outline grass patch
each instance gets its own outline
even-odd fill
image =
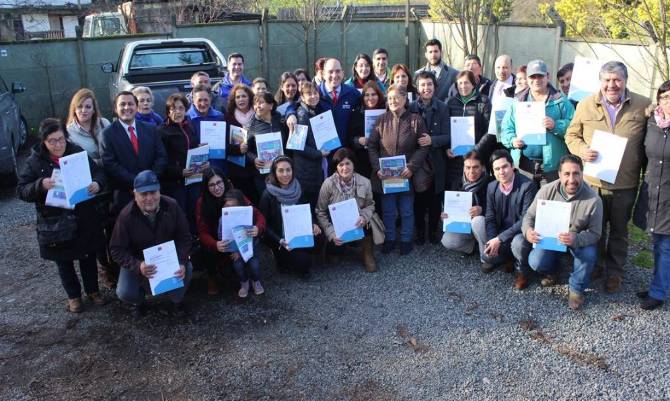
[[[632,261],[636,266],[647,269],[653,269],[654,265],[654,260],[652,252],[648,250],[644,249],[637,252]]]
[[[632,244],[645,247],[649,246],[651,242],[648,234],[634,225],[630,221],[628,225],[629,235],[629,239]]]

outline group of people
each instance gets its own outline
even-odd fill
[[[232,242],[221,238],[222,208],[245,205],[253,208],[253,225],[246,230],[255,248],[263,242],[272,251],[278,268],[309,279],[312,264],[325,254],[334,261],[351,248],[359,249],[366,272],[376,272],[375,244],[381,245],[381,253],[407,255],[427,242],[466,254],[478,254],[484,274],[500,269],[517,273],[513,285],[520,291],[528,286],[534,270],[542,286],[555,285],[565,254],[574,259],[569,281],[568,307],[579,310],[590,283],[602,276],[606,292],[617,292],[622,284],[628,251],[628,227],[638,195],[636,221],[653,235],[655,268],[649,291],[639,293],[644,310],[660,307],[670,293],[670,218],[661,211],[670,196],[670,172],[662,168],[670,159],[670,146],[665,147],[670,126],[670,81],[659,87],[655,105],[627,89],[627,67],[619,61],[605,62],[600,71],[601,90],[577,103],[567,99],[572,65],[566,65],[558,71],[559,89],[553,87],[546,62],[536,59],[514,70],[510,56],[502,55],[495,60],[493,81],[483,76],[481,60],[475,55],[466,56],[462,72],[443,62],[441,42],[433,38],[425,43],[426,65],[412,74],[404,64],[388,67],[389,53],[383,49],[355,56],[348,81],[341,61],[333,57],[316,60],[313,80],[306,69],[283,73],[274,96],[265,78],[246,79],[243,54],[233,53],[228,58],[228,75],[215,84],[204,71],[193,74],[190,93],[169,95],[163,115],[153,109],[152,91],[144,86],[117,95],[113,103],[116,119],[111,123],[101,115],[93,92],[83,88],[73,96],[66,122],[49,117],[40,124],[40,140],[21,170],[17,190],[20,198],[36,204],[38,241],[42,258],[56,262],[71,313],[83,311],[81,288],[73,263],[78,259],[85,293],[92,303],[104,304],[98,285],[98,262],[102,265],[105,279],[116,285],[117,296],[141,315],[148,283],[157,267],[144,262],[143,249],[174,240],[179,262],[175,276],[185,282],[184,287],[168,292],[174,314],[184,314],[183,299],[196,261],[208,274],[208,294],[218,294],[220,271],[232,268],[239,280],[239,298],[263,294],[262,270],[257,254],[245,261]],[[47,206],[46,195],[57,183],[52,177],[60,158],[83,150],[88,153],[92,182],[87,189],[94,198],[71,209]],[[623,159],[614,184],[583,175],[584,163],[596,160],[599,154],[589,146],[595,129],[627,138]],[[544,240],[535,227],[538,203],[548,200],[571,203],[570,230],[559,235],[557,242],[568,248],[566,254],[533,246]],[[187,151],[201,146],[200,127],[202,121],[227,122],[226,159],[211,159],[198,171],[186,165]],[[284,236],[282,206],[309,203],[315,247],[293,249]],[[546,145],[527,145],[516,136],[516,107],[530,101],[545,103]],[[442,232],[442,221],[449,218],[441,205],[445,191],[471,191],[471,234]],[[303,150],[286,150],[269,164],[258,156],[255,137],[261,134],[281,132],[283,145],[299,123],[309,128]],[[358,209],[356,227],[363,229],[363,238],[350,243],[337,236],[328,205],[354,198]],[[309,118],[331,111],[341,147],[329,151],[317,148]],[[451,148],[451,116],[474,118],[475,146],[460,157]],[[410,183],[406,191],[385,193],[383,182],[390,177],[380,167],[380,158],[404,155],[406,163],[399,176]],[[499,138],[488,131],[495,97],[514,98],[501,123]],[[369,133],[365,127],[366,110],[384,109]],[[228,138],[232,125],[246,129],[246,140],[239,143]],[[203,174],[201,183],[185,184],[195,174]]]

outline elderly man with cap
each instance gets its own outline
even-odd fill
[[[134,181],[134,201],[125,206],[120,213],[113,232],[110,244],[112,259],[121,266],[121,271],[117,288],[117,296],[123,301],[132,304],[134,313],[137,317],[143,313],[143,307],[149,279],[156,273],[156,266],[145,263],[143,255],[143,250],[168,241],[174,241],[179,262],[179,269],[174,272],[174,276],[184,281],[184,286],[166,293],[171,301],[171,312],[176,316],[185,316],[183,299],[190,280],[192,268],[189,261],[189,253],[192,244],[186,217],[174,199],[160,195],[160,185],[156,174],[149,169],[139,173]]]
[[[510,110],[505,116],[502,123],[501,143],[509,150],[514,160],[514,164],[519,167],[521,173],[532,179],[539,185],[543,180],[550,182],[558,179],[558,167],[560,158],[568,152],[564,139],[566,131],[574,114],[574,107],[565,96],[550,85],[547,64],[541,60],[534,60],[527,63],[528,88],[517,93]],[[516,126],[516,109],[520,106],[520,102],[543,102],[545,106],[545,116],[543,120],[543,125],[546,131],[546,143],[542,145],[529,145],[517,137]]]

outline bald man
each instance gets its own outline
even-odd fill
[[[494,66],[494,70],[496,78],[490,87],[489,98],[493,104],[497,96],[506,96],[503,91],[515,84],[515,76],[512,72],[512,60],[510,56],[503,54],[496,58]]]

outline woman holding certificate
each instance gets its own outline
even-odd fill
[[[254,115],[254,110],[252,106],[254,95],[251,89],[247,86],[243,84],[237,84],[232,89],[229,96],[225,119],[229,133],[229,137],[227,163],[227,173],[228,177],[236,188],[240,190],[255,204],[257,204],[260,196],[256,191],[254,183],[254,168],[247,168],[245,155],[249,148],[247,142],[243,141],[234,140],[233,132],[239,128],[245,129],[249,126]]]
[[[364,265],[367,272],[375,272],[377,269],[373,250],[374,246],[370,222],[374,215],[375,207],[370,180],[355,172],[355,156],[349,148],[340,148],[334,153],[332,161],[336,172],[325,180],[320,191],[316,212],[318,222],[328,241],[341,248],[345,243],[336,233],[336,229],[329,206],[346,201],[355,200],[355,207],[358,213],[358,217],[353,225],[357,229],[363,229],[361,244]]]
[[[39,130],[40,134],[40,141],[33,149],[20,172],[17,187],[18,197],[27,202],[35,203],[37,214],[37,234],[41,258],[56,262],[61,282],[68,297],[68,310],[73,313],[79,313],[83,311],[81,296],[81,286],[74,267],[74,261],[78,259],[84,290],[91,302],[97,305],[104,305],[106,301],[99,292],[97,270],[96,253],[104,243],[100,221],[93,200],[84,201],[73,206],[68,205],[65,189],[60,181],[53,178],[54,170],[60,171],[60,158],[84,152],[79,146],[67,141],[68,135],[67,130],[59,119],[48,118],[41,122]],[[92,182],[85,188],[90,196],[100,192],[105,184],[104,172],[87,156]],[[65,200],[66,204],[56,207],[46,205],[53,196]]]
[[[419,138],[428,134],[422,116],[416,113],[412,113],[406,108],[407,96],[406,89],[399,85],[391,85],[388,91],[388,111],[379,117],[368,141],[369,156],[373,171],[372,182],[377,189],[382,188],[384,193],[382,197],[383,218],[385,229],[385,242],[383,248],[383,253],[389,254],[396,246],[396,219],[399,213],[401,218],[400,241],[400,252],[402,256],[411,253],[414,222],[413,204],[414,200],[414,191],[411,180],[415,172],[419,170],[427,157],[430,149],[430,145],[419,145]],[[383,170],[380,163],[385,163]],[[394,185],[387,185],[392,181]],[[399,159],[401,164],[396,163]]]
[[[311,254],[308,249],[315,245],[312,238],[311,247],[301,247],[305,244],[295,244],[293,247],[286,235],[288,224],[300,224],[299,219],[304,218],[306,213],[296,216],[296,221],[285,221],[282,212],[282,208],[295,205],[308,203],[301,189],[301,184],[294,176],[294,163],[292,159],[286,156],[280,156],[273,161],[270,173],[267,178],[267,183],[265,191],[261,197],[259,208],[261,212],[266,218],[267,224],[264,239],[274,254],[279,269],[284,271],[291,269],[301,278],[306,279],[310,278],[311,260]],[[304,235],[318,235],[322,232],[314,222],[313,216],[309,207],[308,212],[310,223],[307,227],[307,231]]]

